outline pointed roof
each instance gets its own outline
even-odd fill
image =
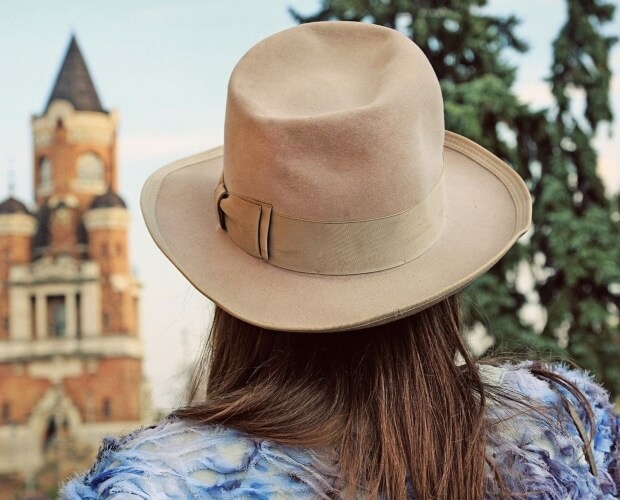
[[[70,102],[76,110],[83,111],[89,111],[106,112],[102,106],[96,91],[84,59],[77,42],[75,35],[72,35],[69,46],[58,74],[50,96],[47,102],[44,113],[48,110],[53,101],[59,99],[65,100]]]
[[[12,196],[11,196],[0,203],[0,215],[15,214],[26,214],[30,215],[29,211],[23,203]]]
[[[126,208],[126,205],[124,201],[118,194],[114,192],[110,186],[106,193],[98,196],[94,199],[91,205],[90,209],[109,208],[113,207]]]

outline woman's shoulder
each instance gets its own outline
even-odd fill
[[[61,499],[128,498],[270,498],[274,494],[285,492],[295,498],[316,498],[316,492],[329,490],[329,465],[324,463],[319,455],[309,450],[297,450],[251,437],[234,429],[213,425],[203,426],[175,419],[169,419],[155,426],[138,430],[121,438],[107,438],[103,441],[94,465],[90,471],[69,481],[61,491]]]
[[[175,419],[169,419],[157,425],[139,430],[120,438],[105,438],[92,469],[66,484],[61,494],[63,499],[137,498],[322,498],[336,485],[337,468],[327,455],[288,447],[250,436],[234,429],[214,425],[205,426]],[[584,408],[562,385],[540,375],[537,365],[529,362],[495,367],[480,365],[481,375],[489,390],[488,420],[488,456],[496,471],[511,471],[504,478],[506,485],[518,491],[541,491],[541,498],[615,498],[619,490],[620,441],[618,417],[614,413],[607,394],[587,373],[556,364],[545,367],[553,375],[559,375],[576,386],[585,397],[593,412],[594,436],[590,450],[594,468],[589,462],[577,421],[581,421],[591,433]],[[506,403],[506,397],[525,401],[527,405]],[[493,399],[494,392],[505,396]]]
[[[563,491],[557,498],[616,498],[620,484],[620,421],[615,413],[608,394],[587,372],[557,363],[546,364],[524,362],[496,367],[481,366],[481,376],[490,388],[490,402],[488,406],[489,429],[488,450],[497,470],[511,470],[509,481],[517,481],[514,486],[527,487],[527,491]],[[584,396],[581,402],[568,388],[571,384]],[[585,404],[591,408],[591,421]]]

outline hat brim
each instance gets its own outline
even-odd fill
[[[254,257],[237,247],[220,227],[212,195],[223,167],[223,146],[175,162],[156,171],[146,182],[142,192],[141,205],[146,224],[157,245],[186,278],[203,294],[232,315],[254,325],[274,330],[311,332],[352,330],[384,323],[415,313],[460,290],[495,264],[528,228],[531,220],[531,198],[526,186],[515,171],[481,146],[457,134],[446,132],[444,155],[446,199],[446,222],[441,236],[429,250],[410,262],[388,270],[357,275],[335,276],[308,274],[281,269]]]

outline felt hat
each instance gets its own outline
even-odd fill
[[[531,200],[527,187],[515,171],[484,148],[444,128],[443,103],[438,79],[423,52],[409,39],[395,30],[368,24],[349,22],[327,22],[302,25],[270,36],[249,50],[236,66],[229,81],[223,146],[175,162],[151,174],[143,189],[141,203],[146,225],[159,248],[198,290],[229,313],[249,323],[275,330],[314,332],[352,330],[384,323],[419,311],[462,289],[496,263],[530,226]]]

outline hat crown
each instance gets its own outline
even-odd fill
[[[224,178],[229,192],[272,205],[274,212],[293,218],[329,222],[347,222],[387,217],[407,210],[423,201],[440,180],[443,169],[444,124],[441,91],[432,67],[420,49],[406,37],[394,30],[367,24],[348,22],[327,22],[302,25],[271,36],[252,48],[237,64],[229,82],[225,129]]]

